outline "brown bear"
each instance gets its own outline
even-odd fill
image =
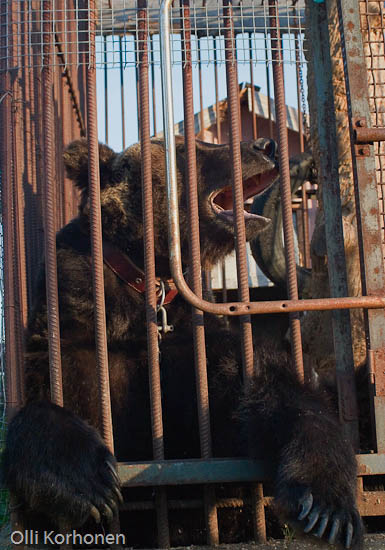
[[[121,497],[114,460],[98,434],[99,420],[94,344],[93,302],[91,279],[88,184],[88,155],[86,141],[76,141],[66,149],[64,160],[68,175],[82,192],[78,216],[57,234],[57,254],[64,397],[64,409],[50,404],[47,329],[44,275],[40,279],[35,308],[30,320],[26,352],[26,405],[10,423],[3,461],[3,477],[25,518],[39,518],[40,525],[61,523],[73,528],[91,520],[110,519],[117,510]],[[323,389],[305,387],[297,380],[288,355],[260,347],[255,350],[255,378],[247,399],[242,398],[242,377],[238,335],[219,318],[206,314],[206,346],[212,417],[213,456],[264,456],[276,462],[275,497],[279,512],[306,532],[353,549],[360,549],[362,538],[361,521],[355,505],[356,466],[353,449],[344,436],[335,413]],[[145,295],[124,282],[105,262],[104,270],[110,382],[116,455],[119,460],[139,461],[152,459],[151,429],[146,351]],[[161,367],[166,458],[200,457],[193,359],[190,306],[178,295],[167,307],[169,321],[175,330],[163,336],[161,346]],[[111,248],[143,270],[143,237],[140,145],[135,145],[120,154],[100,145],[100,182],[104,249]],[[232,169],[228,145],[211,145],[196,141],[201,249],[203,266],[210,266],[225,257],[234,247],[231,187]],[[157,277],[166,280],[170,278],[168,255],[164,147],[160,140],[152,140],[152,151],[156,265]],[[241,145],[245,198],[262,192],[276,179],[276,143],[264,138]],[[188,266],[188,239],[185,180],[185,149],[183,140],[178,138],[176,147],[183,263]],[[257,215],[245,214],[247,240],[252,239],[269,224],[268,220]]]

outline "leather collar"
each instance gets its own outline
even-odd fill
[[[145,273],[137,266],[123,253],[109,241],[103,239],[103,261],[122,281],[137,292],[141,294],[145,293]],[[160,301],[162,306],[170,303],[178,293],[176,286],[172,279],[164,280],[156,277],[156,292],[158,299],[158,304]]]

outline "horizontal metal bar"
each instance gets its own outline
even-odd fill
[[[384,516],[385,502],[385,491],[366,491],[359,495],[358,502],[358,508],[361,516],[365,517],[370,516]]]
[[[382,141],[385,141],[385,128],[376,128],[356,127],[354,130],[355,143],[365,144]]]
[[[358,469],[358,475],[385,475],[385,453],[380,453],[376,454],[367,454],[357,455]]]
[[[267,461],[247,459],[210,459],[206,460],[192,459],[191,460],[147,462],[141,463],[118,463],[118,473],[123,486],[129,487],[171,485],[234,482],[247,482],[270,479],[273,473],[273,466]]]
[[[236,482],[240,483],[245,482],[265,481],[272,478],[274,471],[274,464],[270,461],[247,459],[232,459],[210,459],[170,460],[135,463],[122,462],[118,464],[118,473],[124,487],[179,485]],[[357,455],[358,467],[358,475],[385,475],[385,454],[364,454]]]

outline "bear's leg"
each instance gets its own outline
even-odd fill
[[[3,480],[13,496],[26,512],[32,511],[45,517],[56,525],[66,524],[74,528],[80,526],[91,516],[98,523],[103,517],[110,522],[118,512],[118,504],[122,499],[115,467],[115,459],[104,444],[97,431],[71,412],[46,401],[40,401],[26,405],[14,418],[9,425],[5,450],[3,457]]]
[[[319,538],[356,550],[362,547],[362,523],[356,507],[356,464],[355,455],[350,441],[346,438],[327,397],[321,390],[304,387],[298,380],[287,360],[283,356],[257,361],[256,375],[253,386],[245,401],[244,414],[246,413],[250,434],[256,445],[278,459],[275,486],[275,500],[278,511],[296,527]]]

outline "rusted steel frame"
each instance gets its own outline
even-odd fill
[[[43,119],[44,163],[44,201],[45,223],[45,260],[48,326],[51,399],[56,404],[62,406],[63,400],[59,313],[56,247],[55,187],[54,168],[54,146],[55,142],[54,127],[53,94],[52,57],[53,48],[52,43],[52,2],[47,0],[42,3],[43,11],[42,17],[43,25],[43,52],[42,83]]]
[[[232,186],[235,224],[235,246],[237,265],[238,287],[238,296],[241,301],[249,301],[250,297],[249,291],[246,249],[246,238],[244,212],[244,202],[242,182],[242,169],[240,143],[242,137],[240,107],[240,99],[238,82],[237,65],[235,53],[236,43],[232,18],[233,14],[230,0],[223,0],[224,31],[227,87],[230,151],[232,171]],[[251,320],[250,315],[240,317],[240,320],[244,387],[246,395],[249,390],[253,373],[253,346]],[[263,492],[263,488],[258,485],[252,486],[253,520],[255,539],[259,543],[266,540],[265,512],[263,503],[259,497]]]
[[[267,34],[265,31],[264,35],[265,57],[266,76],[267,92],[268,111],[269,129],[269,137],[273,139],[273,125],[271,107],[271,97],[270,74],[270,69],[268,55],[268,47]]]
[[[294,247],[294,235],[292,215],[289,157],[289,146],[288,139],[285,94],[283,76],[283,58],[277,9],[277,0],[269,0],[269,13],[273,67],[273,75],[275,99],[276,121],[279,155],[280,184],[285,252],[287,288],[289,299],[298,301],[298,292],[296,266]],[[301,332],[299,314],[294,312],[290,317],[290,327],[292,352],[296,371],[300,380],[304,379]]]
[[[184,127],[186,159],[187,202],[188,206],[188,226],[190,254],[189,272],[193,292],[202,299],[202,280],[199,229],[199,216],[197,186],[196,153],[194,119],[193,86],[191,44],[190,7],[189,0],[181,0],[181,18],[183,27],[182,42],[183,86],[184,112]],[[212,456],[210,421],[210,415],[205,342],[204,317],[202,310],[192,307],[192,318],[195,368],[201,457],[208,459]],[[205,487],[205,515],[208,539],[208,544],[212,546],[219,543],[218,521],[215,503],[215,493],[213,487]],[[199,53],[200,93],[202,98],[200,59]]]
[[[363,294],[380,295],[384,293],[384,271],[378,203],[375,160],[372,148],[370,148],[370,156],[357,156],[354,141],[354,129],[362,128],[355,123],[365,118],[368,126],[372,125],[369,107],[368,87],[363,84],[367,82],[367,71],[360,29],[359,3],[353,4],[345,0],[337,0],[341,38],[341,45],[344,61],[344,70],[348,109],[353,171],[357,217],[358,240],[360,256],[362,288]],[[385,453],[385,357],[384,348],[385,334],[384,311],[368,311],[366,319],[368,348],[374,356],[374,383],[372,387],[378,452]]]
[[[214,35],[213,40],[214,62],[214,67],[215,89],[215,93],[216,115],[216,121],[217,139],[217,143],[222,143],[221,128],[220,112],[219,105],[219,91],[218,74],[217,53],[216,38]]]
[[[139,70],[140,118],[141,122],[140,128],[142,191],[144,231],[144,263],[146,278],[146,313],[148,364],[149,372],[151,413],[153,446],[153,453],[155,461],[164,459],[164,443],[159,355],[157,316],[157,301],[155,279],[155,258],[153,208],[151,151],[150,130],[150,116],[148,82],[149,74],[148,51],[148,35],[147,0],[138,0],[138,16],[139,22],[137,35]],[[164,488],[157,490],[156,498],[157,523],[158,531],[158,543],[160,548],[168,548],[170,544],[166,493]]]
[[[124,82],[124,70],[123,63],[122,40],[122,36],[119,36],[119,59],[120,81],[121,103],[121,109],[122,131],[122,146],[124,151],[126,147],[125,130],[125,106],[124,101],[125,97]]]
[[[226,272],[226,267],[225,260],[222,260],[220,265],[221,265],[222,286],[222,296],[223,302],[227,302],[227,291]]]
[[[309,230],[308,207],[307,186],[307,182],[304,182],[301,189],[302,207],[302,219],[303,241],[303,245],[304,265],[306,268],[310,268],[310,247]],[[295,35],[295,46],[296,68],[297,96],[298,127],[299,137],[300,153],[304,152],[303,115],[301,105],[301,90],[300,67],[301,60],[300,55],[299,37],[297,32]]]
[[[257,123],[256,118],[255,99],[254,76],[254,67],[252,55],[252,40],[251,33],[249,33],[249,45],[250,67],[250,74],[251,88],[251,92],[252,122],[252,129],[253,139],[257,139]]]
[[[376,142],[385,141],[385,128],[374,128],[360,127],[358,124],[354,130],[354,134],[355,142],[361,144],[370,144]]]
[[[312,49],[314,58],[315,75],[314,84],[317,97],[315,118],[317,131],[319,138],[319,176],[322,183],[322,193],[324,204],[325,228],[329,283],[331,296],[336,298],[348,295],[348,289],[345,258],[341,203],[338,171],[339,165],[337,146],[335,111],[333,93],[332,72],[327,15],[325,4],[318,4],[312,3],[309,7],[309,27],[312,31],[313,43]],[[358,422],[358,409],[355,388],[355,375],[351,333],[350,316],[348,311],[335,310],[332,315],[333,338],[336,363],[336,372],[339,400],[339,410],[340,420],[356,449],[359,445]]]
[[[103,263],[100,190],[99,155],[97,127],[95,51],[95,33],[96,19],[95,0],[89,0],[88,5],[88,54],[86,58],[88,62],[86,73],[87,119],[88,148],[89,162],[88,168],[89,172],[90,223],[91,235],[92,269],[94,296],[94,311],[96,354],[101,424],[101,432],[106,444],[113,454],[114,450],[109,381],[106,327]],[[87,2],[83,2],[84,10],[87,14]]]

